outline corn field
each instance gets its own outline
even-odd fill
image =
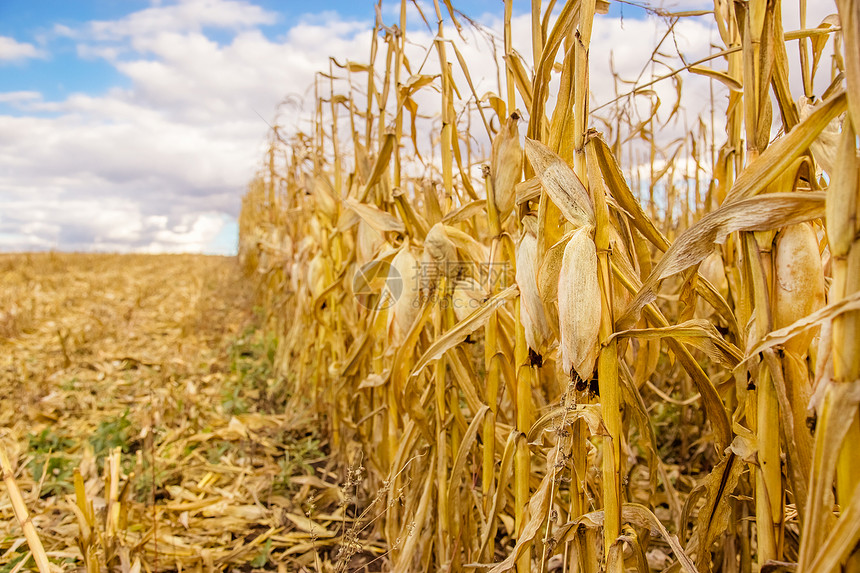
[[[307,129],[291,135],[275,124],[261,171],[244,197],[240,221],[240,256],[278,338],[276,367],[290,379],[291,407],[310,409],[339,457],[357,520],[342,541],[340,567],[369,539],[382,539],[386,548],[373,567],[396,571],[802,571],[860,571],[860,419],[860,212],[856,131],[860,128],[860,3],[837,0],[838,13],[821,23],[805,23],[806,0],[800,0],[801,28],[784,30],[781,0],[715,0],[713,11],[659,14],[672,24],[687,17],[714,21],[718,45],[711,56],[638,81],[607,106],[589,102],[589,79],[606,72],[606,55],[589,52],[594,23],[609,6],[604,0],[532,1],[529,57],[513,49],[511,0],[503,6],[497,91],[478,94],[458,39],[475,24],[445,0],[428,13],[403,0],[398,21],[385,23],[381,3],[366,61],[331,62],[314,85],[315,111]],[[638,119],[627,111],[632,100],[653,101],[650,85],[704,75],[726,89],[665,162],[657,146],[657,113]],[[433,40],[420,63],[408,58],[407,11],[417,9]],[[802,94],[790,85],[789,74],[802,78]]]

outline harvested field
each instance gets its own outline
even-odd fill
[[[281,380],[271,372],[271,357],[275,342],[257,330],[249,284],[242,280],[235,259],[203,256],[91,255],[53,254],[0,255],[0,309],[0,389],[5,397],[0,408],[0,443],[12,466],[4,478],[20,491],[53,569],[134,571],[293,570],[314,560],[316,546],[324,559],[341,521],[339,477],[325,471],[325,446],[303,408],[284,409],[287,399]],[[5,488],[0,504],[0,572],[37,569]],[[305,517],[316,494],[315,522]]]

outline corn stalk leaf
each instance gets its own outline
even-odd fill
[[[805,193],[773,193],[741,200],[727,204],[708,214],[681,234],[666,252],[647,279],[619,322],[619,328],[628,329],[638,318],[639,313],[644,306],[656,298],[654,291],[659,282],[700,262],[712,252],[714,245],[724,243],[729,234],[739,231],[765,231],[822,217],[824,213],[825,194],[818,192]]]
[[[411,370],[409,377],[414,377],[425,367],[432,362],[439,359],[443,354],[463,341],[469,335],[485,325],[494,310],[516,296],[519,292],[515,284],[496,294],[481,306],[439,338],[427,349]]]
[[[568,221],[578,227],[594,224],[594,210],[587,190],[575,173],[563,160],[545,145],[537,141],[526,138],[524,147],[529,160],[547,193]]]

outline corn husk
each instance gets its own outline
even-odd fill
[[[309,219],[309,236],[316,245],[322,244],[324,240],[325,233],[323,229],[322,225],[319,219],[315,216]]]
[[[304,271],[306,267],[297,261],[291,264],[289,268],[289,283],[291,292],[298,292],[301,287],[305,282]]]
[[[311,294],[315,299],[325,289],[327,274],[326,262],[325,257],[322,253],[317,253],[310,262],[308,270],[308,284]]]
[[[458,322],[463,320],[480,307],[487,294],[485,289],[481,286],[480,282],[473,277],[468,277],[464,279],[457,281],[453,290],[451,298],[451,304],[453,308],[455,316]]]
[[[373,259],[376,253],[383,242],[383,236],[363,219],[358,222],[357,243],[357,261],[360,265],[366,263]]]
[[[492,147],[492,156],[490,166],[490,176],[492,181],[493,199],[501,220],[505,219],[512,211],[516,196],[515,187],[521,178],[523,163],[522,149],[520,145],[517,127],[519,119],[518,114],[513,113],[493,140]]]
[[[551,335],[551,329],[547,320],[537,283],[537,266],[538,262],[536,237],[530,233],[525,233],[517,249],[516,264],[516,279],[521,298],[520,315],[528,345],[535,352],[541,355],[545,344]]]
[[[596,247],[591,235],[591,227],[583,227],[574,234],[565,248],[559,279],[558,293],[559,323],[561,335],[561,350],[564,371],[573,375],[574,371],[583,380],[591,380],[598,349],[598,336],[601,313],[601,296],[598,280]]]
[[[421,259],[421,264],[423,275],[423,282],[431,291],[439,279],[444,276],[450,279],[456,276],[458,267],[457,250],[453,242],[448,235],[443,224],[438,223],[430,229],[424,241],[424,249]]]
[[[783,328],[821,308],[825,302],[825,286],[817,236],[811,224],[804,223],[784,228],[777,236],[774,263],[774,329]],[[811,330],[786,342],[785,349],[793,351],[799,356],[805,355],[808,347],[817,331]]]
[[[841,127],[845,114],[843,113],[831,120],[823,129],[815,140],[811,143],[810,148],[818,166],[818,174],[824,169],[831,177],[836,161],[836,157],[840,136]],[[817,106],[805,97],[801,97],[797,102],[800,119],[803,120],[810,116]]]
[[[698,271],[700,275],[714,286],[719,294],[725,299],[728,295],[728,282],[725,270],[725,266],[720,252],[715,250],[701,262]],[[699,297],[696,303],[696,317],[709,318],[715,315],[713,307]]]
[[[525,150],[530,162],[539,178],[543,187],[549,196],[567,220],[576,226],[592,225],[594,221],[594,209],[588,191],[570,166],[544,144],[527,138],[525,142]]]
[[[402,248],[392,261],[386,287],[389,294],[395,299],[388,318],[389,330],[393,342],[398,344],[410,327],[418,313],[420,306],[420,267],[417,259],[408,248]]]
[[[338,201],[329,181],[323,175],[316,175],[313,180],[313,195],[319,211],[327,217],[332,222],[336,221],[338,217]]]

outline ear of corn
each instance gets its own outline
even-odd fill
[[[502,221],[509,216],[514,205],[515,195],[515,185],[520,181],[523,159],[521,144],[517,127],[519,119],[519,115],[513,112],[493,140],[490,168],[490,173],[492,181],[492,201]]]
[[[388,285],[387,290],[393,304],[389,316],[389,328],[393,341],[401,342],[419,314],[421,302],[420,283],[421,279],[418,260],[406,245],[393,259],[388,277]]]
[[[434,56],[439,74],[415,70],[405,33],[407,2],[401,2],[399,27],[384,26],[379,9],[368,63],[346,63],[347,77],[320,82],[313,130],[271,142],[265,169],[243,200],[240,255],[260,283],[268,312],[296,318],[282,323],[278,363],[297,375],[292,390],[296,406],[311,407],[331,434],[335,453],[362,452],[368,472],[363,488],[385,501],[385,509],[363,526],[363,542],[384,544],[386,563],[394,570],[550,570],[582,571],[715,570],[750,572],[788,562],[804,572],[856,569],[860,516],[857,455],[860,361],[857,122],[860,117],[860,13],[856,2],[838,0],[839,16],[816,29],[782,30],[781,1],[715,2],[714,12],[677,15],[713,19],[721,46],[718,54],[637,84],[613,103],[589,102],[589,81],[606,55],[591,52],[592,25],[603,3],[575,0],[560,7],[531,3],[533,73],[513,47],[513,2],[505,1],[497,91],[480,97],[458,41],[445,38],[445,25],[466,26],[450,2],[435,2]],[[682,115],[681,105],[661,109],[654,86],[671,81],[680,95],[689,74],[710,78],[714,93],[708,113],[677,144],[659,141],[661,127]],[[354,293],[356,270],[386,268],[376,286]],[[429,93],[438,103],[429,146],[415,121],[426,116]],[[834,48],[830,86],[815,94],[823,69],[825,46]],[[663,53],[677,23],[673,20],[652,59]],[[789,76],[798,73],[804,93],[792,93]],[[725,135],[714,131],[716,114],[724,117]],[[800,48],[799,70],[787,55]],[[634,121],[628,103],[646,114]],[[353,137],[343,135],[347,112]]]
[[[520,318],[529,348],[537,354],[543,354],[545,350],[545,345],[552,335],[546,316],[537,281],[537,267],[538,258],[536,237],[532,233],[525,232],[517,249],[516,264],[516,279],[521,298]]]
[[[591,236],[592,228],[585,226],[574,233],[565,248],[560,271],[558,290],[559,322],[561,336],[560,343],[564,371],[584,381],[591,380],[597,355],[598,345],[598,334],[601,316],[600,291],[597,275],[597,258],[595,245]]]

